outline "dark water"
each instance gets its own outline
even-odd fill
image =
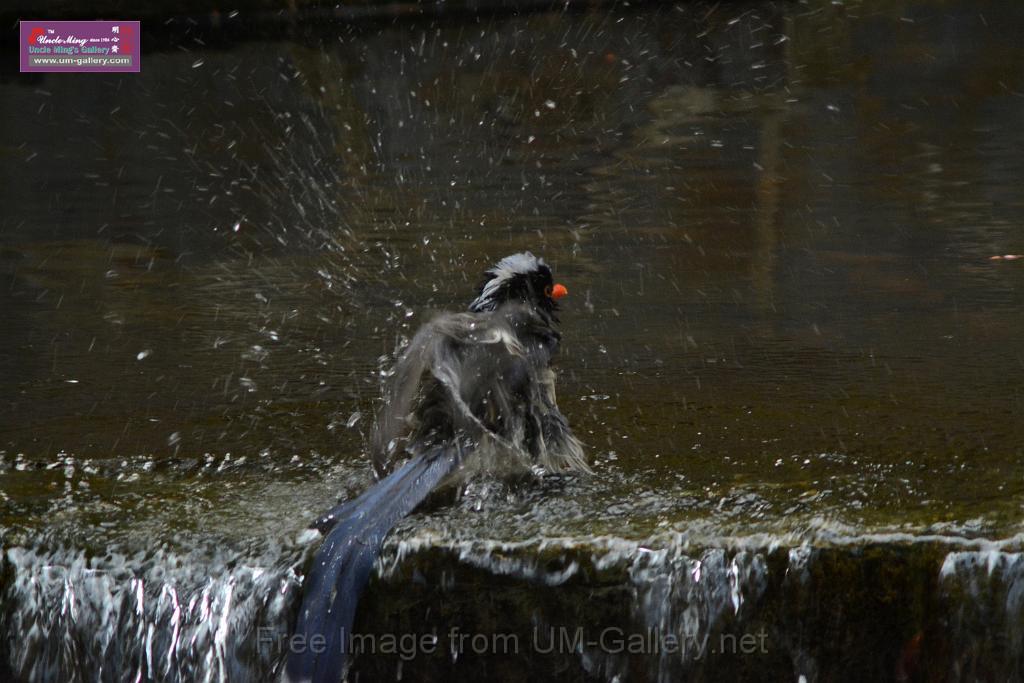
[[[1024,253],[1024,53],[1019,47],[1024,5],[950,2],[703,4],[353,27],[304,27],[284,39],[221,45],[182,36],[172,48],[146,54],[141,76],[55,76],[0,84],[0,202],[0,530],[5,548],[2,595],[9,675],[28,680],[267,678],[281,653],[253,642],[260,625],[284,635],[298,594],[309,519],[371,480],[363,450],[383,371],[397,346],[434,310],[464,307],[485,265],[524,248],[544,255],[571,292],[563,313],[560,402],[596,463],[594,479],[548,479],[531,490],[488,496],[485,484],[456,508],[415,516],[397,536],[361,617],[363,630],[461,624],[492,632],[544,624],[628,624],[691,636],[766,627],[773,650],[761,658],[620,657],[586,649],[561,658],[358,659],[366,678],[474,676],[482,660],[503,681],[526,675],[669,680],[680,674],[822,680],[874,678],[1012,678],[1023,673],[1024,566],[1020,562],[1024,445],[1024,261],[990,257]]]

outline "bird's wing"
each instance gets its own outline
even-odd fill
[[[575,437],[565,417],[558,408],[555,393],[555,373],[548,367],[539,374],[541,415],[540,420],[540,432],[543,438],[543,447],[538,456],[541,465],[550,471],[574,471],[591,472],[583,450],[583,444]]]
[[[429,411],[431,427],[443,426],[446,432],[498,447],[508,457],[535,462],[552,471],[588,469],[580,442],[574,437],[565,417],[558,410],[554,390],[555,375],[549,367],[551,355],[556,351],[560,335],[528,306],[510,305],[494,313],[443,314],[421,327],[400,357],[389,380],[372,443],[374,464],[378,474],[386,474],[402,440]],[[426,400],[424,382],[443,387],[440,397],[436,391]]]
[[[371,445],[374,465],[378,474],[386,473],[393,457],[410,428],[425,379],[432,378],[447,389],[450,427],[454,433],[460,431],[478,439],[486,437],[501,443],[505,440],[485,424],[467,402],[467,389],[470,384],[486,382],[478,366],[475,371],[467,371],[466,366],[480,356],[479,349],[486,348],[486,355],[520,357],[525,350],[503,320],[490,314],[450,313],[440,316],[422,326],[398,360],[388,381],[383,405],[378,414]]]
[[[398,360],[386,385],[384,393],[384,401],[378,413],[371,441],[371,451],[374,467],[378,475],[386,474],[393,455],[398,449],[399,441],[408,429],[408,420],[413,402],[419,390],[429,357],[429,348],[436,333],[431,323],[420,328]]]

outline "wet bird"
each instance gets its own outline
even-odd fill
[[[557,301],[568,293],[564,286],[554,282],[550,266],[527,251],[506,257],[489,269],[467,312],[442,314],[420,328],[398,360],[387,384],[371,442],[373,465],[379,481],[355,499],[341,503],[313,523],[325,536],[304,581],[302,603],[296,625],[297,643],[319,643],[322,647],[305,647],[290,654],[285,667],[286,680],[336,683],[345,676],[349,660],[349,636],[359,598],[388,532],[436,489],[464,482],[469,474],[482,471],[504,474],[529,471],[538,466],[548,471],[588,471],[583,449],[556,404],[555,375],[549,364],[559,348]]]

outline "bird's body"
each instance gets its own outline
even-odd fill
[[[421,328],[396,366],[383,411],[378,417],[373,442],[374,466],[380,476],[389,472],[396,455],[415,452],[458,438],[467,438],[475,444],[473,461],[464,465],[506,470],[539,465],[549,470],[584,469],[583,453],[557,408],[551,358],[557,352],[560,336],[545,313],[522,303],[508,302],[491,312],[444,314]]]
[[[322,652],[291,652],[285,671],[287,679],[335,683],[343,677],[348,661],[348,639],[358,598],[388,531],[438,487],[481,470],[502,474],[527,471],[537,466],[549,471],[588,470],[582,449],[556,405],[552,361],[562,337],[555,328],[555,300],[567,293],[564,287],[553,283],[549,267],[530,253],[508,256],[487,272],[479,294],[468,312],[443,314],[421,328],[399,358],[387,386],[372,438],[373,464],[380,481],[357,498],[341,504],[317,520],[315,526],[327,535],[304,582],[303,602],[295,630],[308,641],[318,634],[327,642]]]

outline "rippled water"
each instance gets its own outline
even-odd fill
[[[824,680],[865,673],[893,676],[918,638],[960,677],[1012,676],[1020,671],[1019,541],[1021,512],[1024,262],[990,257],[1023,253],[1024,58],[1016,43],[1024,14],[1016,5],[950,2],[683,5],[359,26],[298,26],[287,36],[225,44],[186,33],[145,57],[142,75],[8,79],[0,85],[0,137],[5,163],[0,222],[0,512],[9,674],[29,679],[136,675],[181,679],[267,676],[277,656],[252,642],[259,624],[286,633],[308,543],[301,531],[318,512],[371,481],[364,450],[381,376],[396,346],[435,310],[463,307],[488,262],[522,248],[544,255],[571,291],[563,315],[560,402],[595,460],[594,479],[550,478],[530,490],[506,491],[484,483],[457,507],[414,516],[394,539],[392,550],[417,547],[371,590],[362,628],[384,627],[395,612],[418,624],[420,607],[450,600],[413,586],[453,572],[526,613],[532,603],[500,576],[544,583],[549,573],[572,585],[541,592],[559,606],[606,585],[623,592],[604,617],[584,611],[562,621],[589,624],[613,614],[676,633],[709,633],[723,624],[770,624],[777,648],[768,670]],[[877,590],[917,586],[925,595],[881,632],[893,642],[859,670],[820,643],[798,643],[797,633],[822,627],[811,614],[863,601],[843,562],[868,568],[874,547],[899,579]],[[563,676],[671,678],[680,672],[661,660],[613,660],[583,653],[568,659]],[[866,652],[869,621],[830,624]],[[494,614],[471,600],[455,616],[499,629]],[[535,569],[547,542],[579,568]],[[400,663],[364,661],[367,676],[391,677]],[[744,580],[758,584],[741,619],[735,591]],[[630,568],[603,576],[610,542]],[[796,586],[793,552],[817,579]],[[493,673],[512,681],[526,670],[513,659]],[[404,676],[440,676],[405,664]],[[421,601],[389,603],[389,591]],[[712,567],[696,580],[693,561]]]

